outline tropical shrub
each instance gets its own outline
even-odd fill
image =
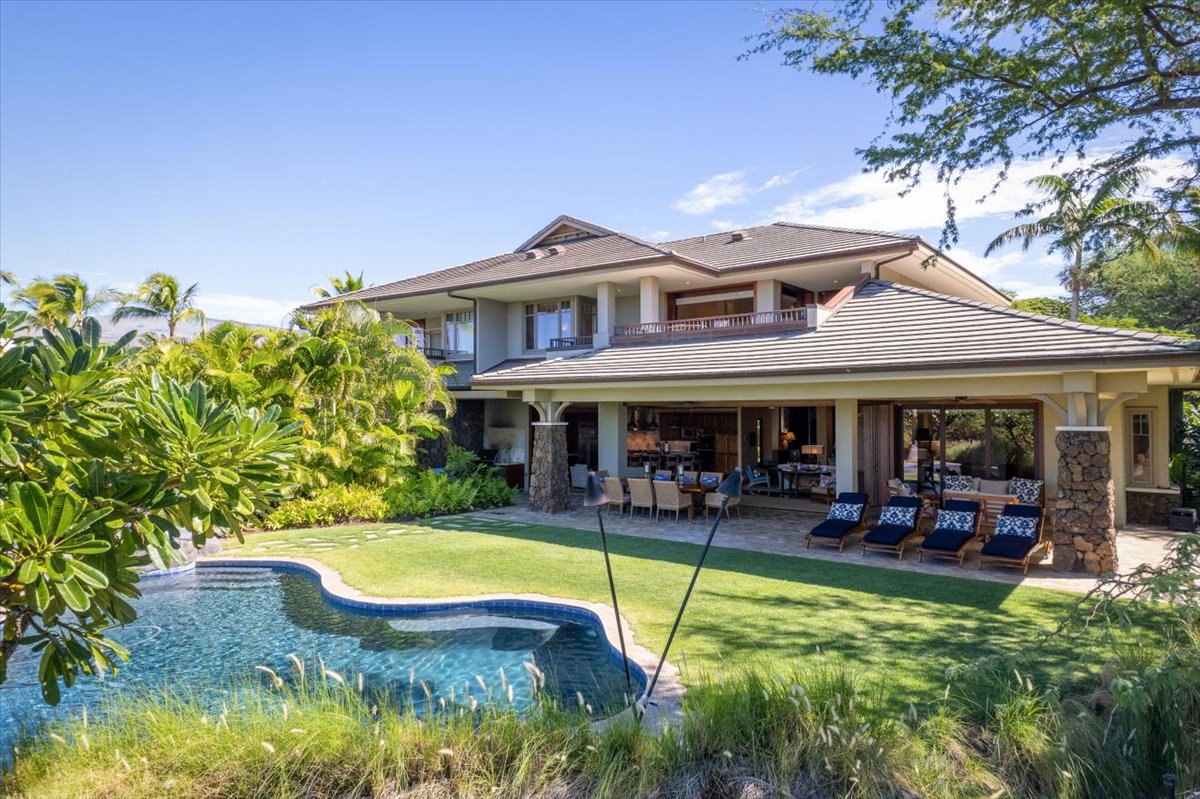
[[[361,486],[331,486],[318,489],[310,496],[285,501],[269,513],[263,523],[264,528],[270,530],[293,527],[312,527],[355,522],[377,521],[388,517],[388,507],[377,488]]]
[[[404,481],[390,487],[383,494],[388,507],[388,516],[396,518],[423,518],[431,515],[455,513],[510,505],[516,498],[516,489],[511,487],[490,467],[458,477],[451,476],[449,471],[443,472],[427,469],[419,471]]]
[[[44,698],[53,705],[59,699],[60,682],[69,687],[79,675],[111,669],[127,653],[105,634],[111,623],[130,623],[137,613],[125,599],[138,597],[136,568],[152,562],[161,567],[174,559],[181,528],[190,530],[198,546],[210,535],[237,534],[289,489],[300,425],[280,423],[278,407],[260,411],[231,401],[211,401],[203,382],[184,384],[154,373],[129,371],[131,333],[111,345],[101,343],[99,323],[87,317],[76,331],[60,323],[37,339],[27,336],[28,315],[0,307],[0,481],[6,488],[0,496],[0,683],[4,682],[8,660],[20,646],[42,653],[39,677]]]

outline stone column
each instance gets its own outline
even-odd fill
[[[1058,450],[1058,496],[1055,517],[1053,568],[1057,570],[1085,571],[1091,574],[1113,573],[1118,567],[1114,516],[1115,502],[1111,462],[1111,443],[1108,427],[1068,427],[1057,427],[1056,445]]]
[[[570,492],[565,422],[533,422],[533,450],[530,463],[529,493],[531,510],[551,514],[567,510],[570,506]]]

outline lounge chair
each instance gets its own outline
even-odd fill
[[[1044,517],[1042,508],[1036,505],[1014,504],[1006,507],[997,521],[995,531],[982,547],[979,569],[987,562],[1021,567],[1024,575],[1028,573],[1028,567],[1036,554],[1041,561],[1052,549],[1052,542],[1044,536]]]
[[[774,490],[771,484],[771,479],[769,473],[759,470],[754,466],[750,464],[746,464],[743,468],[743,472],[746,482],[744,489],[744,493],[771,495]]]
[[[638,508],[645,509],[649,517],[655,509],[655,502],[652,480],[645,478],[630,478],[628,482],[630,493],[630,501],[631,517]]]
[[[866,529],[865,519],[868,501],[868,495],[864,493],[844,492],[839,494],[836,501],[831,504],[827,517],[805,536],[806,548],[810,548],[813,541],[837,545],[839,552],[843,550],[846,541],[850,535]]]
[[[656,480],[652,483],[657,507],[655,513],[655,519],[658,520],[662,512],[675,512],[677,522],[681,511],[686,511],[690,522],[693,515],[692,495],[683,492],[674,481],[662,481]]]
[[[893,496],[881,511],[879,522],[862,539],[862,551],[864,555],[869,550],[876,551],[897,552],[898,558],[903,559],[904,550],[910,540],[918,534],[918,527],[923,503],[921,498],[913,496]]]
[[[982,517],[980,503],[974,500],[956,499],[944,499],[934,523],[933,529],[922,541],[919,551],[919,560],[923,561],[924,556],[948,558],[956,559],[961,567],[969,544],[978,538]]]

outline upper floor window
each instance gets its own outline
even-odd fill
[[[1128,413],[1128,430],[1129,472],[1128,483],[1132,485],[1149,486],[1155,485],[1152,455],[1153,449],[1153,411],[1131,409]]]
[[[754,291],[752,287],[703,291],[670,295],[670,319],[682,320],[750,313],[754,311]]]
[[[595,299],[588,297],[582,297],[579,299],[578,324],[578,335],[583,336],[594,335],[597,330],[597,304]]]
[[[445,333],[446,349],[453,353],[472,354],[474,350],[474,311],[459,311],[445,314]]]
[[[572,305],[570,299],[537,302],[525,305],[525,349],[531,351],[548,349],[551,345],[551,339],[569,337],[573,335],[573,324]]]

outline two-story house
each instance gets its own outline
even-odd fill
[[[741,464],[798,460],[829,471],[842,491],[857,487],[884,503],[890,478],[932,489],[947,474],[995,480],[1023,477],[1045,480],[1047,498],[1060,494],[1077,505],[1076,527],[1162,521],[1179,499],[1167,476],[1170,428],[1181,388],[1197,386],[1200,352],[1195,342],[1127,330],[1105,329],[1013,311],[1006,295],[914,236],[783,223],[656,243],[562,215],[510,252],[345,295],[419,325],[428,354],[459,365],[457,437],[467,447],[491,451],[527,482],[539,425],[564,436],[568,462],[627,476],[665,463],[726,473]],[[1077,564],[1082,565],[1090,545],[1080,541]]]

